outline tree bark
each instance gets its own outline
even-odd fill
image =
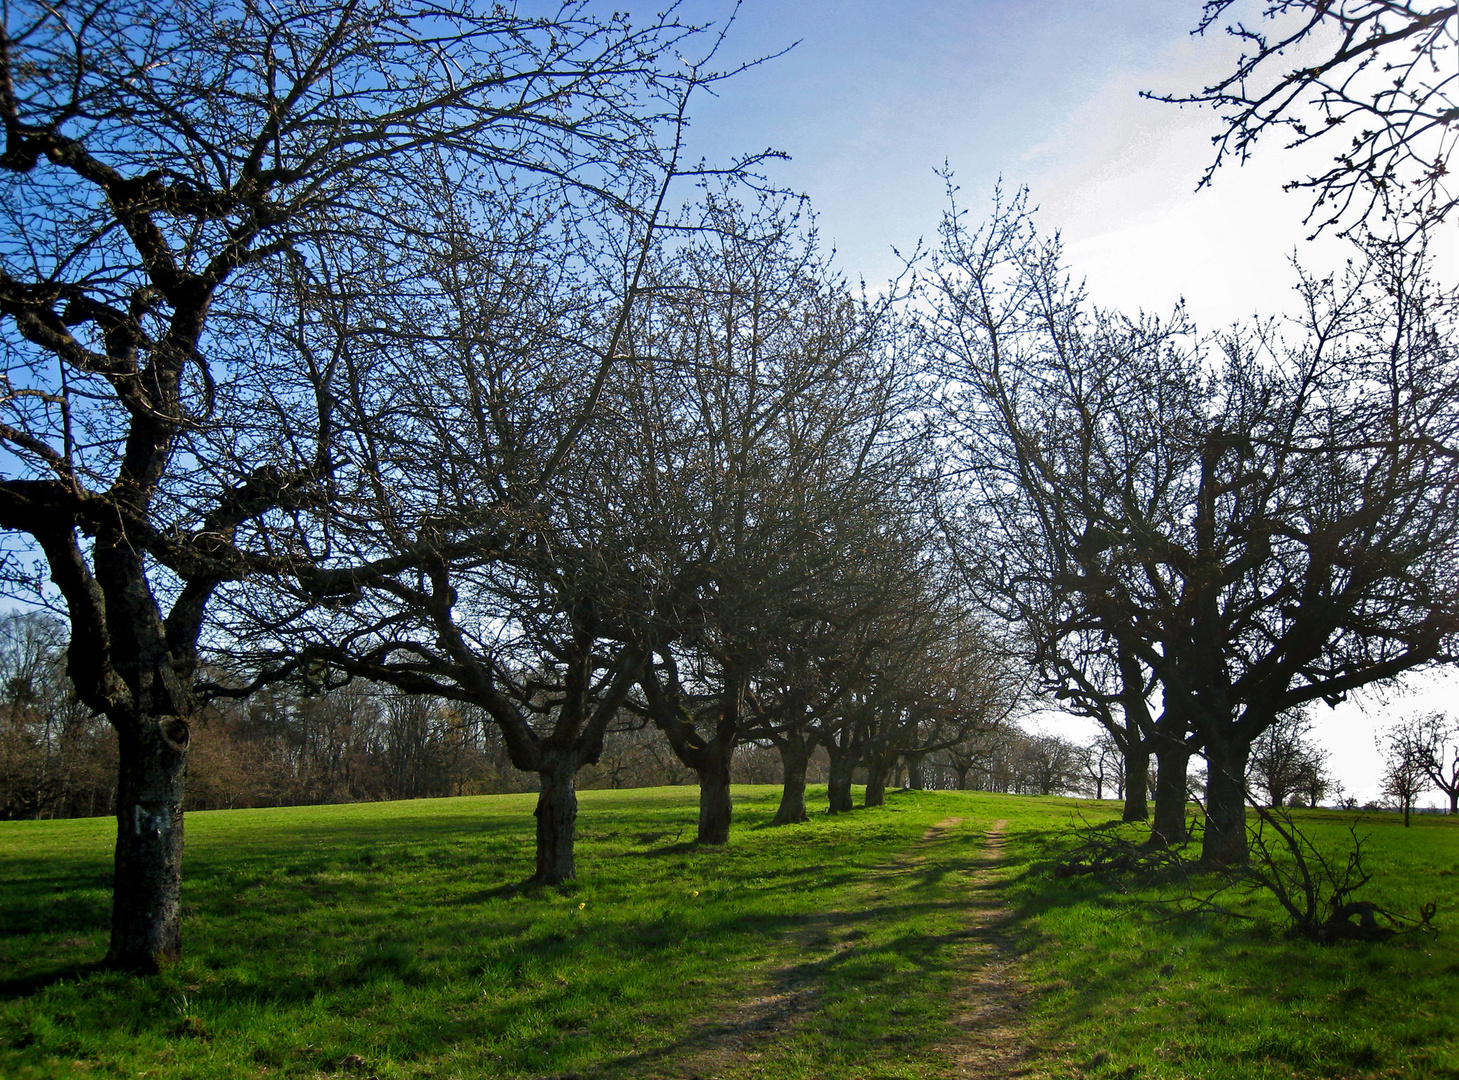
[[[911,790],[925,790],[925,777],[923,767],[925,754],[914,752],[908,752],[905,756],[908,786]]]
[[[872,757],[866,762],[867,772],[867,781],[864,794],[863,806],[867,808],[884,806],[888,764],[882,757]]]
[[[1165,846],[1185,843],[1189,838],[1186,822],[1189,752],[1183,742],[1164,746],[1156,751],[1157,777],[1154,804],[1154,815],[1151,825],[1150,844]]]
[[[143,974],[156,973],[163,964],[177,960],[181,955],[180,889],[184,836],[183,805],[189,728],[178,718],[168,716],[118,728],[117,840],[115,845],[111,943],[104,963],[109,968]]]
[[[798,731],[790,731],[778,745],[783,768],[783,785],[781,801],[771,825],[781,825],[806,822],[808,817],[805,801],[806,777],[809,760],[809,749],[802,734]]]
[[[732,810],[730,791],[730,765],[740,734],[746,677],[731,667],[725,670],[719,692],[719,707],[713,735],[706,739],[697,731],[692,714],[684,707],[676,666],[671,654],[664,654],[667,683],[662,683],[653,669],[646,670],[639,681],[648,700],[653,723],[665,734],[676,757],[698,775],[700,789],[700,801],[697,843],[719,846],[727,842]]]
[[[1124,754],[1124,780],[1122,796],[1124,800],[1122,819],[1125,823],[1149,820],[1148,791],[1148,778],[1150,755],[1149,748],[1134,735],[1130,741],[1129,749]],[[1184,785],[1184,770],[1180,780]]]
[[[707,768],[697,770],[700,787],[700,801],[697,843],[717,846],[727,844],[732,813],[732,804],[730,788],[730,759],[733,751],[731,746],[729,752],[713,754]]]
[[[570,758],[560,758],[551,761],[539,771],[541,787],[534,815],[536,819],[536,868],[533,881],[545,885],[558,885],[575,877],[574,843],[577,802],[574,781],[578,763]]]
[[[854,759],[848,751],[828,747],[830,754],[830,763],[828,779],[828,812],[832,814],[851,812],[854,808],[853,799],[851,790],[854,767]]]
[[[954,765],[954,769],[956,776],[957,790],[962,791],[967,789],[967,776],[970,770],[970,766],[962,765]]]
[[[1246,831],[1246,795],[1245,778],[1250,746],[1238,738],[1218,738],[1208,731],[1205,742],[1205,753],[1208,764],[1208,775],[1206,799],[1206,825],[1203,835],[1201,861],[1210,867],[1244,865],[1248,859],[1248,847]]]

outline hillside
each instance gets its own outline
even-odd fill
[[[89,969],[105,949],[112,820],[0,823],[0,1076],[357,1077],[1122,1077],[1459,1076],[1451,993],[1459,964],[1454,905],[1459,823],[1429,816],[1405,831],[1391,814],[1364,820],[1370,898],[1401,911],[1437,898],[1442,934],[1325,947],[1282,938],[1267,900],[1231,896],[1226,906],[1261,920],[1208,916],[1160,923],[1111,880],[1058,881],[1049,872],[1050,855],[1082,825],[1111,817],[1114,804],[950,792],[897,792],[883,808],[769,829],[777,789],[736,788],[736,824],[727,849],[693,847],[694,788],[583,793],[579,826],[579,880],[559,890],[519,888],[532,869],[531,795],[189,814],[184,961],[149,981]],[[1351,815],[1317,814],[1300,819],[1325,842],[1344,842]]]

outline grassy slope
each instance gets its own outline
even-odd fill
[[[1136,889],[1126,896],[1108,882],[1053,882],[1043,870],[1050,847],[1066,839],[1057,828],[1020,833],[1015,857],[1025,861],[1023,877],[1010,888],[1023,909],[1027,927],[1025,977],[1042,988],[1034,1026],[1069,1075],[1188,1078],[1321,1077],[1459,1077],[1459,903],[1459,821],[1423,815],[1406,831],[1397,815],[1371,815],[1358,821],[1365,865],[1375,876],[1360,897],[1412,916],[1423,901],[1438,901],[1441,936],[1415,935],[1380,944],[1348,943],[1325,946],[1286,939],[1270,927],[1280,924],[1276,904],[1264,895],[1225,894],[1220,902],[1232,911],[1262,917],[1259,923],[1207,917],[1157,924],[1130,901],[1161,897],[1161,889]],[[1302,829],[1329,851],[1348,851],[1354,814],[1318,811],[1295,815]]]
[[[105,949],[109,820],[0,824],[0,981],[0,1077],[144,1074],[159,1077],[371,1075],[390,1077],[510,1076],[925,1077],[947,1075],[945,1047],[959,1036],[949,983],[962,978],[969,877],[990,822],[1008,819],[1008,894],[1018,907],[1023,978],[1039,991],[1027,1016],[1051,1076],[1459,1076],[1452,1003],[1458,969],[1453,906],[1459,827],[1428,817],[1406,833],[1385,818],[1373,820],[1374,899],[1399,907],[1439,898],[1444,938],[1321,949],[1220,922],[1156,925],[1132,915],[1127,899],[1095,883],[1053,883],[1042,867],[1078,809],[1096,819],[1109,805],[956,793],[896,794],[885,809],[783,829],[766,829],[777,792],[738,789],[736,830],[728,850],[700,850],[678,842],[693,831],[693,789],[585,793],[579,823],[579,882],[567,890],[528,894],[513,886],[531,872],[531,795],[188,815],[186,960],[152,982],[83,970]],[[953,815],[965,820],[924,845],[928,828]],[[37,989],[32,980],[61,971],[69,975]],[[1336,839],[1344,826],[1317,820]]]

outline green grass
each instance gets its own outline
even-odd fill
[[[1111,882],[1053,880],[1049,852],[1067,842],[1076,812],[1098,821],[1113,805],[958,793],[896,793],[882,809],[768,829],[778,791],[736,789],[736,827],[726,850],[693,848],[694,789],[584,793],[579,821],[578,881],[563,890],[520,889],[532,866],[532,795],[189,814],[183,961],[151,981],[87,969],[106,948],[111,821],[0,823],[0,1076],[299,1077],[746,1077],[927,1078],[953,1075],[948,1051],[961,1037],[955,988],[968,977],[968,893],[989,824],[1009,820],[1005,893],[1013,909],[1029,1036],[1041,1050],[1037,1075],[1079,1077],[1459,1077],[1455,1008],[1459,827],[1427,817],[1406,832],[1387,815],[1369,821],[1373,900],[1402,909],[1438,898],[1444,935],[1376,945],[1311,946],[1238,922],[1214,919],[1154,924]],[[1345,814],[1303,819],[1334,843],[1345,836]],[[924,843],[931,826],[954,815],[964,820]]]
[[[937,1062],[910,1037],[938,1007],[938,972],[956,954],[962,895],[959,869],[979,850],[979,832],[967,827],[939,849],[937,869],[922,873],[892,866],[955,801],[944,797],[894,798],[885,810],[779,829],[765,828],[779,793],[766,788],[737,791],[736,833],[727,850],[704,850],[679,842],[693,832],[696,790],[585,793],[579,820],[579,880],[568,889],[528,892],[516,887],[531,871],[531,795],[188,815],[183,961],[152,982],[93,972],[6,999],[0,1009],[0,1075],[21,1077],[84,1074],[220,1077],[358,1072],[381,1076],[677,1075],[677,1062],[715,1038],[733,1039],[741,1002],[815,984],[816,1009],[777,1052],[776,1076],[822,1076],[828,1060],[887,1076],[926,1076]],[[109,821],[7,824],[0,832],[0,871],[4,888],[0,966],[20,980],[95,959],[105,948]]]
[[[1222,895],[1219,902],[1235,915],[1254,916],[1253,921],[1210,915],[1159,922],[1136,902],[1216,887],[1212,878],[1143,888],[1135,881],[1055,881],[1047,871],[1051,851],[1069,843],[1068,830],[1054,827],[1017,833],[1015,857],[1023,866],[1010,891],[1023,911],[1024,977],[1042,989],[1031,1021],[1056,1076],[1216,1079],[1272,1077],[1459,1077],[1459,946],[1459,905],[1459,821],[1423,815],[1406,831],[1399,816],[1380,814],[1360,819],[1365,864],[1375,877],[1359,897],[1412,916],[1425,901],[1438,901],[1440,937],[1417,933],[1382,943],[1317,944],[1285,937],[1283,917],[1272,897],[1235,890]],[[1357,814],[1299,810],[1296,823],[1325,850],[1345,853],[1351,845],[1348,829]]]

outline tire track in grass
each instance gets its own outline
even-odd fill
[[[965,944],[951,974],[957,981],[949,987],[957,1036],[935,1049],[947,1063],[947,1071],[928,1074],[973,1080],[1036,1079],[1035,1055],[1026,1037],[1022,1003],[1023,987],[1011,969],[1016,953],[1011,926],[1012,914],[1001,899],[998,871],[1003,862],[1003,833],[1007,820],[993,823],[969,878],[967,929],[958,936]],[[831,909],[788,934],[785,943],[797,960],[761,971],[752,994],[691,1036],[674,1045],[638,1057],[633,1072],[640,1077],[706,1080],[723,1076],[770,1075],[780,1042],[793,1038],[799,1025],[820,1006],[821,988],[815,973],[826,960],[820,957],[807,963],[805,957],[838,937],[836,952],[855,948],[862,932],[845,930],[854,920],[851,913]],[[926,863],[931,849],[965,819],[954,816],[935,823],[916,843],[872,871],[871,877],[897,878]]]
[[[1012,928],[1013,914],[1003,901],[998,871],[1004,861],[1004,830],[1009,822],[1002,820],[993,823],[986,836],[981,859],[972,873],[968,918],[970,923],[969,944],[962,966],[965,977],[954,993],[954,1022],[962,1037],[945,1048],[954,1071],[948,1075],[975,1080],[1003,1080],[1007,1078],[1032,1078],[1044,1075],[1037,1063],[1037,1054],[1028,1037],[1023,998],[1027,990],[1013,970],[1017,950]]]

